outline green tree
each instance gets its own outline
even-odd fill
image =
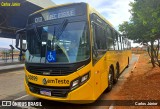
[[[121,31],[123,35],[124,35],[135,42],[140,43],[147,46],[148,48],[148,53],[151,58],[151,62],[154,68],[156,64],[157,65],[160,67],[160,62],[158,59],[158,54],[160,47],[159,49],[160,43],[160,0],[134,0],[134,2],[131,2],[130,5],[132,8],[130,11],[130,12],[132,16],[129,22],[123,22],[123,23],[119,25],[119,31]]]

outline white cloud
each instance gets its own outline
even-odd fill
[[[132,1],[133,2],[134,0],[74,0],[76,1],[70,0],[51,0],[57,4],[61,4],[75,2],[86,2],[88,3],[107,19],[116,29],[118,29],[118,25],[122,23],[124,22],[122,21],[129,21],[130,15],[131,14],[127,11],[130,9],[129,3]],[[0,47],[5,47],[9,48],[9,46],[12,42],[11,40],[5,39],[0,39]]]
[[[127,11],[130,9],[129,3],[135,1],[133,0],[78,0],[74,1],[70,0],[51,0],[57,4],[62,4],[70,2],[86,2],[94,8],[101,14],[112,24],[113,24],[114,28],[115,26],[117,30],[118,29],[118,25],[122,23],[124,22],[122,21],[129,21],[130,15],[131,14]]]
[[[129,21],[130,15],[129,10],[130,8],[129,3],[134,0],[111,0],[113,1],[109,0],[97,0],[99,1],[93,0],[88,0],[88,1],[90,4],[92,6],[107,19],[112,24],[116,27],[118,27],[119,24],[123,23],[123,21]],[[102,3],[104,4],[101,4]]]
[[[13,42],[13,46],[15,46],[15,39],[11,40],[13,39],[4,38],[0,38],[0,47],[5,48],[10,48],[9,44],[10,45],[12,45],[12,41]]]
[[[131,15],[129,11],[132,8],[129,5],[130,2],[134,2],[134,0],[76,0],[77,3],[78,2],[86,2],[94,8],[112,24],[115,28],[116,29],[118,30],[118,25],[123,23],[125,21],[129,21],[129,19]],[[53,1],[57,4],[60,4],[70,2],[75,2],[76,1],[69,0],[51,0]],[[139,46],[139,44],[135,43],[134,44],[132,40],[132,46]]]

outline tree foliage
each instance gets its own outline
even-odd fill
[[[119,25],[119,31],[121,31],[123,35],[124,35],[135,42],[143,44],[147,46],[148,46],[148,51],[150,58],[151,56],[151,61],[154,68],[156,63],[159,67],[160,65],[160,61],[158,61],[158,55],[160,39],[160,0],[134,0],[134,2],[131,2],[130,5],[132,8],[130,11],[130,12],[132,16],[129,22],[123,22],[123,23]]]

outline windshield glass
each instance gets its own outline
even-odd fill
[[[89,37],[87,33],[87,26],[86,22],[78,22],[66,23],[67,22],[63,23],[62,24],[49,26],[37,27],[33,29],[28,30],[27,33],[27,43],[26,60],[27,62],[40,63],[51,63],[62,62],[71,63],[76,62],[83,61],[89,58],[90,54]]]

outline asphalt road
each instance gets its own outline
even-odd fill
[[[96,103],[101,100],[112,100],[116,99],[112,96],[117,92],[118,92],[121,87],[125,81],[127,76],[131,71],[134,67],[135,63],[138,59],[138,56],[136,55],[132,55],[132,59],[128,68],[126,68],[120,76],[119,79],[118,83],[113,87],[112,91],[108,93],[104,92],[99,98],[96,102],[89,105],[82,105],[68,104],[59,102],[44,100],[36,98],[26,94],[24,87],[23,80],[24,82],[24,72],[23,70],[19,70],[5,73],[0,74],[0,100],[15,100],[13,101],[20,100],[31,100],[43,102],[41,103],[44,104],[43,107],[39,107],[42,109],[64,109],[64,105],[65,107],[65,109],[72,109],[76,107],[76,109],[80,109],[85,107],[85,109],[107,109],[107,108],[111,109],[114,107],[110,106],[105,106],[104,102],[103,104]],[[34,108],[35,109],[35,107],[30,107],[30,109]],[[16,109],[19,107],[14,107]],[[3,108],[1,105],[0,108]],[[12,108],[13,109],[13,106]]]

